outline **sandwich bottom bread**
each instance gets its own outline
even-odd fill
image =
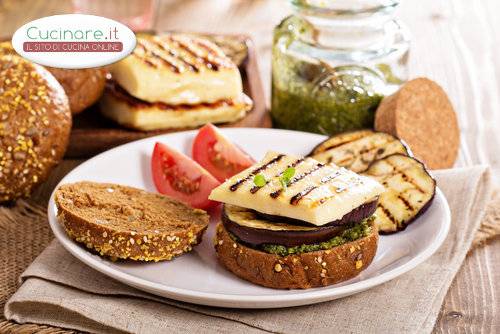
[[[243,242],[227,230],[223,221],[218,225],[214,242],[219,262],[230,271],[239,277],[253,283],[267,287],[281,289],[304,289],[332,285],[353,278],[370,265],[376,253],[378,242],[378,233],[372,216],[347,230],[335,239],[331,239],[329,244],[325,242],[314,244],[289,247],[278,245],[267,245],[256,247]]]
[[[55,198],[58,220],[70,237],[90,249],[97,251],[100,255],[111,257],[111,259],[127,259],[145,261],[151,261],[170,260],[174,257],[190,251],[193,246],[200,243],[204,232],[207,228],[209,221],[209,216],[205,211],[192,208],[178,201],[162,195],[130,187],[107,183],[79,182],[60,186],[56,191]]]

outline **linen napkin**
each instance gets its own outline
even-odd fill
[[[56,240],[49,246],[22,275],[22,285],[6,304],[5,317],[16,322],[44,324],[98,333],[131,332],[141,333],[180,332],[227,333],[245,332],[250,333],[270,332],[291,333],[303,332],[324,333],[328,332],[371,333],[426,333],[431,332],[446,293],[468,250],[483,215],[491,190],[490,172],[485,166],[437,171],[433,174],[448,200],[452,214],[452,225],[446,241],[432,257],[411,271],[391,281],[361,293],[341,299],[314,305],[270,310],[242,310],[207,307],[184,303],[154,296],[119,283],[91,269],[70,255]]]

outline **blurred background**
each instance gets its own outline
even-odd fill
[[[481,163],[490,164],[498,172],[500,165],[500,136],[496,128],[500,125],[499,96],[500,60],[500,28],[494,23],[500,10],[500,0],[425,0],[415,1],[403,0],[397,10],[397,15],[408,27],[412,35],[411,50],[409,63],[410,77],[426,76],[438,82],[448,94],[458,114],[462,137],[461,150],[457,165],[465,165]],[[8,37],[22,24],[39,17],[56,14],[76,12],[93,13],[119,19],[137,29],[176,30],[227,33],[244,33],[250,35],[256,45],[260,71],[268,102],[270,93],[270,67],[272,30],[290,11],[287,1],[281,0],[145,0],[141,1],[113,0],[102,1],[82,0],[0,0],[0,19],[3,37]]]

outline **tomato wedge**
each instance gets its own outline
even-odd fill
[[[255,162],[250,156],[224,136],[213,124],[208,124],[200,129],[193,143],[192,152],[193,159],[202,166],[218,180],[222,182],[254,164]]]
[[[209,200],[208,197],[212,189],[218,186],[220,183],[202,167],[197,163],[188,157],[164,144],[157,142],[154,148],[151,164],[153,179],[156,187],[159,192],[184,202],[195,208],[208,209],[217,204],[217,203]]]

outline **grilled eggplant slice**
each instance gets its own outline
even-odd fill
[[[365,171],[373,161],[383,158],[392,154],[398,153],[406,155],[411,155],[411,153],[404,143],[395,137],[391,135],[381,132],[376,132],[369,130],[362,130],[358,131],[350,132],[334,136],[321,143],[313,149],[309,156],[323,163],[332,163],[349,169],[357,173]]]
[[[379,230],[379,234],[389,234],[404,230],[410,224],[420,215],[424,213],[430,205],[435,195],[436,183],[427,171],[425,167],[420,161],[402,154],[393,154],[372,163],[364,175],[375,179],[385,187],[386,191],[380,196],[377,208],[375,212],[376,218],[375,222]]]
[[[375,211],[377,207],[378,197],[373,200],[369,202],[367,202],[347,213],[339,219],[330,222],[324,225],[320,225],[323,227],[332,226],[338,226],[361,221],[366,218],[370,217]],[[311,226],[311,224],[305,221],[277,215],[273,215],[257,212],[257,215],[266,220],[274,222],[294,225]]]
[[[289,247],[298,246],[304,244],[310,244],[324,241],[332,238],[345,230],[347,225],[319,227],[311,225],[309,226],[303,226],[271,221],[261,217],[253,210],[233,205],[225,204],[222,211],[222,222],[225,228],[243,242],[253,246],[257,246],[263,244],[277,244]]]

